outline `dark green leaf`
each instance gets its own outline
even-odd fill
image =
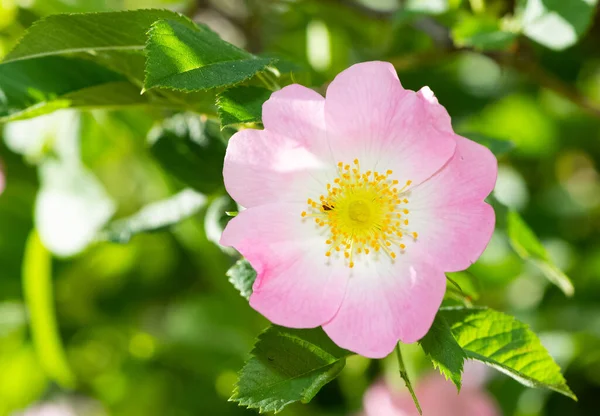
[[[457,307],[453,308],[442,308],[439,313],[449,324],[454,336],[468,358],[480,361],[510,376],[526,386],[548,388],[576,400],[576,396],[571,391],[562,375],[558,366],[529,327],[511,316],[489,309]]]
[[[520,24],[526,36],[549,48],[556,50],[561,50],[574,45],[590,26],[595,10],[597,0],[518,0]]]
[[[113,107],[144,104],[148,99],[139,96],[139,90],[127,82],[123,76],[86,60],[60,57],[47,57],[37,59],[0,64],[0,92],[4,98],[0,104],[0,120],[5,121],[32,117],[51,112],[57,109],[75,107]]]
[[[345,365],[345,358],[353,353],[340,348],[331,341],[321,328],[311,329],[294,329],[272,326],[261,334],[251,354],[252,355],[241,371],[231,400],[249,408],[258,408],[259,412],[280,411],[288,404],[299,401],[307,404],[323,386],[334,379],[341,371]]]
[[[226,274],[229,278],[229,280],[242,296],[248,299],[252,293],[253,284],[256,279],[256,272],[247,260],[241,259],[236,262],[236,264],[229,269]]]
[[[162,20],[153,24],[149,33],[149,37],[146,49],[147,59],[145,88],[163,87],[177,90],[190,91],[205,90],[213,88],[232,86],[252,77],[266,68],[274,60],[266,58],[258,58],[222,40],[219,36],[203,25],[194,28],[176,21],[168,20]]]
[[[220,94],[217,101],[218,113],[221,120],[221,127],[224,128],[228,126],[249,123],[260,123],[262,114],[262,105],[270,96],[272,92],[264,88],[252,86],[239,86],[227,90]]]
[[[25,34],[18,44],[5,58],[5,62],[27,59],[45,56],[80,52],[103,51],[111,50],[120,51],[142,51],[146,42],[146,34],[154,22],[161,19],[171,19],[193,28],[193,23],[183,16],[167,10],[137,10],[133,11],[98,13],[66,14],[57,14],[48,16],[34,23]]]
[[[185,184],[203,193],[211,193],[223,188],[222,170],[225,151],[225,143],[219,135],[219,127],[213,123],[216,128],[211,130],[208,122],[203,121],[199,116],[192,114],[179,114],[165,121],[162,126],[151,131],[149,138],[151,145],[151,152],[166,170]]]
[[[464,136],[486,147],[491,150],[494,155],[499,156],[509,152],[514,148],[514,143],[508,140],[501,139],[497,138],[493,138],[484,134],[467,132],[462,134]]]
[[[446,379],[451,379],[459,391],[461,387],[461,382],[464,360],[467,358],[465,353],[454,337],[448,323],[442,313],[438,313],[431,328],[424,338],[421,339],[420,343],[425,353],[429,356],[433,363],[434,367],[439,369]]]
[[[135,234],[160,230],[176,224],[186,219],[200,211],[204,206],[206,202],[206,197],[192,190],[187,189],[167,199],[147,205],[135,214],[129,217],[115,221],[107,226],[100,234],[99,239],[120,243],[127,243]]]
[[[546,250],[537,237],[524,221],[518,213],[514,211],[509,211],[507,215],[507,227],[508,237],[511,245],[520,257],[526,260],[530,259],[534,265],[536,265],[551,282],[557,286],[568,296],[572,296],[574,292],[574,287],[568,276],[565,275],[551,260]]]

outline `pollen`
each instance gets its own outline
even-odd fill
[[[358,159],[354,159],[351,165],[340,161],[337,165],[337,175],[331,183],[326,184],[325,193],[315,199],[307,198],[308,210],[301,213],[302,218],[312,217],[320,227],[324,227],[325,241],[325,256],[331,257],[334,252],[340,252],[346,265],[352,269],[362,256],[386,256],[394,262],[408,248],[402,240],[405,235],[412,237],[411,241],[416,241],[418,235],[416,231],[409,230],[408,209],[404,207],[409,201],[406,192],[412,181],[408,180],[403,182],[393,177],[393,170],[386,170],[382,173],[369,170],[363,173]]]

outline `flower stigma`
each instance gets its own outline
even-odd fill
[[[355,266],[354,260],[357,255],[384,252],[394,261],[399,253],[403,253],[407,246],[402,241],[405,235],[417,240],[418,232],[408,232],[409,221],[408,217],[409,211],[401,206],[408,204],[408,198],[403,194],[413,181],[409,180],[400,188],[399,181],[391,178],[392,170],[381,173],[374,171],[361,172],[359,160],[355,159],[352,165],[339,162],[337,166],[338,175],[333,182],[326,185],[327,192],[320,196],[318,200],[308,199],[309,210],[300,213],[303,218],[313,218],[318,226],[327,228],[327,238],[325,242],[328,247],[325,254],[328,258],[335,252],[341,252],[350,268]]]

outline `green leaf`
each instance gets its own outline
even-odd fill
[[[555,0],[519,0],[518,6],[520,22],[524,34],[531,39],[551,49],[562,50],[574,45],[590,27],[595,10],[597,0],[579,0],[575,1]]]
[[[135,235],[140,233],[156,231],[175,225],[199,212],[206,205],[206,197],[190,189],[186,189],[167,199],[147,205],[138,212],[132,216],[114,221],[99,233],[99,240],[106,240],[118,243],[126,243]]]
[[[507,215],[507,232],[510,243],[519,256],[525,260],[531,260],[550,281],[557,286],[568,296],[572,296],[574,292],[574,288],[570,279],[552,262],[547,251],[533,232],[516,211],[509,211]]]
[[[259,336],[249,359],[241,371],[231,400],[249,408],[258,408],[260,413],[270,411],[279,412],[288,404],[299,401],[307,404],[323,386],[334,379],[341,371],[345,365],[345,358],[353,353],[340,348],[331,341],[321,328],[311,329],[293,329],[276,326],[271,326]]]
[[[170,20],[162,20],[154,23],[150,31],[146,49],[147,59],[145,88],[163,87],[177,90],[192,91],[231,86],[248,79],[266,69],[274,60],[267,58],[257,58],[251,54],[224,41],[215,33],[203,25],[192,28],[179,22]]]
[[[237,290],[239,290],[241,296],[247,299],[252,295],[254,280],[255,282],[257,276],[256,272],[246,259],[240,259],[228,270],[226,274],[229,280]]]
[[[451,379],[460,392],[461,382],[464,360],[467,358],[465,353],[454,337],[448,323],[441,312],[437,314],[432,326],[424,338],[421,339],[420,344],[424,351],[431,359],[435,368],[439,369],[440,373],[444,375],[446,379]]]
[[[225,151],[225,143],[220,134],[218,124],[204,121],[198,115],[187,113],[177,115],[165,121],[162,126],[154,129],[149,133],[149,141],[151,145],[151,152],[163,167],[167,171],[191,188],[203,193],[212,193],[223,188],[223,181],[222,174]]]
[[[123,76],[86,60],[58,57],[48,57],[31,60],[0,64],[0,93],[3,97],[0,103],[0,121],[5,121],[28,118],[48,113],[61,108],[80,107],[113,107],[144,104],[148,99],[139,96],[139,90],[127,82]]]
[[[81,52],[104,51],[110,50],[123,51],[143,51],[146,41],[146,34],[155,21],[163,19],[171,19],[193,28],[193,23],[185,17],[174,12],[163,10],[137,10],[133,11],[98,13],[66,14],[56,14],[48,16],[36,22],[30,27],[17,45],[5,58],[5,62],[27,59],[52,55],[60,55]]]
[[[553,390],[573,399],[577,400],[561,374],[559,367],[554,361],[535,334],[527,326],[513,317],[490,309],[476,308],[453,307],[440,309],[439,315],[446,319],[451,328],[452,333],[468,358],[480,361],[508,375],[528,387],[541,387]]]
[[[451,34],[454,44],[458,47],[471,47],[481,51],[498,50],[504,50],[511,46],[519,34],[502,30],[499,19],[493,16],[487,15],[464,15],[452,28]]]
[[[467,132],[462,135],[486,147],[491,150],[494,155],[498,157],[511,151],[515,147],[513,142],[504,139],[496,138],[491,137],[483,134],[471,132]]]
[[[218,114],[221,121],[221,127],[223,128],[234,125],[238,125],[246,123],[261,123],[262,109],[262,105],[270,96],[272,92],[264,88],[252,86],[239,86],[227,90],[220,94],[217,100]]]

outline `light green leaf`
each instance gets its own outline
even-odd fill
[[[526,260],[531,260],[553,284],[557,286],[568,296],[572,296],[574,292],[574,288],[570,279],[552,262],[547,251],[533,232],[516,211],[509,211],[507,215],[507,227],[508,237],[511,245],[520,257]]]
[[[575,44],[589,28],[595,11],[597,0],[568,0],[519,0],[518,6],[520,23],[526,36],[547,47],[556,50],[563,50]]]
[[[518,35],[517,33],[509,32],[501,29],[500,20],[493,16],[483,14],[481,15],[465,15],[453,26],[451,34],[454,44],[458,47],[471,47],[481,51],[498,50],[504,50],[514,43]]]
[[[294,329],[272,326],[260,335],[248,361],[240,372],[238,381],[231,399],[246,407],[259,409],[259,412],[280,411],[288,404],[299,401],[307,404],[323,386],[333,380],[341,371],[345,365],[345,358],[353,353],[340,348],[331,341],[321,328],[311,329]]]
[[[498,157],[511,151],[515,147],[513,142],[506,140],[498,138],[494,138],[480,133],[475,133],[467,132],[462,135],[486,147],[491,150],[494,155]]]
[[[193,28],[193,23],[185,17],[174,12],[163,10],[136,10],[117,12],[70,14],[56,14],[48,16],[36,22],[30,27],[17,45],[5,58],[5,62],[27,59],[52,55],[60,55],[81,52],[104,51],[110,50],[119,51],[143,51],[146,41],[146,34],[155,21],[163,19],[171,19]]]
[[[444,375],[446,379],[451,379],[460,392],[464,360],[467,358],[465,353],[454,337],[448,323],[441,312],[437,314],[432,326],[426,336],[420,340],[420,344],[424,351],[431,359],[435,368],[439,369],[440,373]]]
[[[248,79],[266,69],[274,60],[267,58],[257,58],[251,54],[224,41],[220,37],[205,26],[201,25],[194,28],[173,20],[162,20],[152,24],[146,49],[147,59],[145,88],[163,87],[177,90],[192,91],[231,86]]]
[[[138,212],[130,217],[117,220],[108,225],[104,230],[99,233],[99,240],[106,240],[118,243],[126,243],[135,235],[140,233],[156,231],[172,226],[190,217],[199,212],[206,205],[206,197],[190,189],[186,189],[167,199],[147,205]]]
[[[248,299],[252,293],[253,285],[257,276],[256,272],[246,259],[240,259],[228,270],[226,274],[232,284],[240,293],[240,295]]]
[[[270,96],[272,92],[264,88],[252,86],[238,86],[225,91],[218,96],[217,102],[218,112],[222,128],[229,126],[247,123],[260,123],[262,114],[262,105]]]
[[[225,151],[225,143],[220,134],[218,124],[204,121],[198,115],[186,113],[177,115],[165,121],[162,126],[152,130],[149,135],[149,141],[151,145],[151,152],[163,167],[167,171],[188,186],[200,192],[209,194],[223,188],[223,179],[222,174]]]
[[[454,336],[468,358],[480,361],[508,375],[528,387],[541,387],[553,390],[573,399],[577,400],[561,374],[560,369],[536,336],[527,326],[513,317],[490,309],[476,308],[452,307],[454,308],[441,308],[439,313],[449,324]]]

